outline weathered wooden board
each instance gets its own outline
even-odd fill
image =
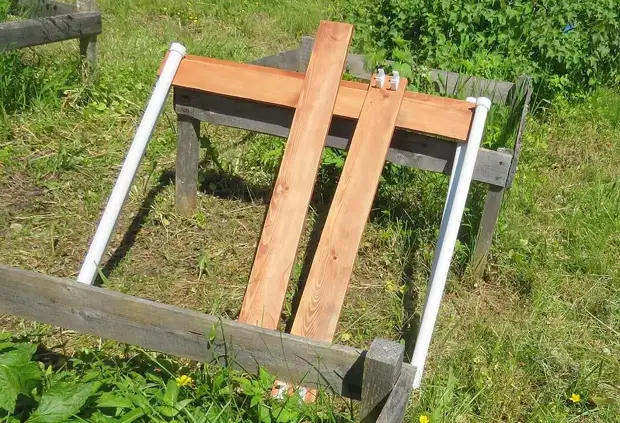
[[[173,82],[174,87],[179,87],[292,108],[296,106],[304,79],[304,74],[282,70],[197,56],[188,55],[182,62]],[[395,125],[399,128],[456,140],[466,141],[473,115],[473,105],[464,101],[414,92],[407,92]],[[342,80],[334,111],[335,116],[353,119],[358,119],[366,93],[367,84]],[[217,78],[212,75],[226,75],[226,78]]]
[[[200,121],[184,115],[179,115],[177,121],[177,144],[176,167],[175,194],[175,201],[178,211],[185,216],[191,216],[196,207],[197,195],[198,171],[200,156]]]
[[[178,114],[191,116],[202,121],[283,137],[288,136],[293,114],[292,109],[259,103],[181,88],[175,88],[175,109]],[[397,164],[450,175],[456,147],[454,142],[397,129],[392,140],[392,144],[386,160]],[[474,180],[497,186],[504,186],[512,158],[509,154],[482,148],[479,152],[473,176]],[[356,123],[349,119],[334,117],[327,140],[327,146],[342,149],[346,149],[352,136]]]
[[[12,2],[11,13],[13,14],[31,18],[45,17],[75,13],[77,10],[75,5],[59,1],[45,0],[20,0]]]
[[[515,84],[503,81],[492,80],[460,74],[453,72],[431,69],[429,75],[439,92],[464,98],[468,96],[487,96],[496,104],[505,104]],[[300,47],[294,50],[284,51],[272,56],[261,58],[253,62],[259,65],[300,72],[305,72],[308,61],[307,56],[314,43],[314,38],[306,36],[302,38]],[[346,66],[347,73],[359,79],[370,80],[371,70],[362,54],[349,54]],[[385,64],[390,65],[392,61],[387,60]]]
[[[291,330],[292,334],[329,342],[333,340],[360,243],[371,209],[392,137],[407,82],[404,78],[398,89],[394,91],[369,87],[335,194],[320,239]]]
[[[127,343],[138,345],[153,350],[201,361],[216,361],[221,364],[228,364],[254,374],[260,366],[285,381],[306,386],[318,386],[336,393],[356,399],[360,398],[365,352],[353,348],[306,339],[163,304],[76,282],[0,265],[0,312]],[[403,369],[414,369],[411,365],[404,363]]]
[[[353,25],[325,21],[320,24],[311,60],[296,103],[296,108],[280,168],[261,234],[239,318],[240,322],[256,325],[271,329],[277,329],[297,249],[311,197],[331,121],[349,44],[353,33]],[[231,74],[225,78],[214,78],[232,85]],[[272,88],[277,92],[282,84],[275,84]]]
[[[98,34],[102,32],[101,16],[99,12],[78,12],[70,14],[11,22],[7,22],[0,24],[0,51],[16,49],[44,44]]]

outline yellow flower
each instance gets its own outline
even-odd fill
[[[419,419],[419,423],[429,423],[430,421],[429,417],[426,415],[420,415]]]
[[[581,397],[580,395],[576,393],[572,393],[570,397],[569,398],[570,401],[574,403],[579,403],[581,401]]]
[[[178,387],[180,387],[190,385],[193,383],[193,379],[189,376],[185,375],[181,375],[181,376],[176,378],[176,383]]]

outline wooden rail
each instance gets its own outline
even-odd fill
[[[296,108],[305,75],[301,73],[197,56],[188,55],[182,62],[173,82],[173,86],[209,93],[289,108]],[[431,134],[435,136],[466,142],[473,115],[473,105],[463,101],[407,91],[395,125],[400,129]],[[358,120],[366,92],[367,84],[349,81],[341,81],[334,112],[335,116]]]
[[[11,22],[7,22],[0,24],[0,51],[10,50],[50,43],[88,36],[96,35],[102,32],[101,15],[97,12],[76,12],[76,13]]]
[[[5,313],[159,351],[200,361],[213,361],[221,365],[229,365],[253,374],[261,367],[285,382],[320,388],[354,399],[361,399],[362,385],[372,385],[375,378],[384,378],[380,371],[366,370],[366,351],[329,343],[316,341],[159,303],[68,280],[0,265],[0,314]],[[406,377],[415,373],[411,365],[390,359],[390,365],[398,367],[390,371],[390,377],[399,378],[401,373]],[[401,344],[384,341],[377,348],[381,350],[392,350]],[[407,401],[409,391],[399,393]],[[370,357],[382,356],[379,351]]]

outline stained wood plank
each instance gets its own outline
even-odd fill
[[[173,82],[173,86],[192,89],[232,97],[293,108],[297,105],[304,79],[304,74],[290,71],[196,56],[188,55],[182,62]],[[463,101],[420,93],[407,92],[397,119],[396,126],[403,129],[430,134],[466,142],[473,115],[473,104]],[[358,119],[366,94],[367,84],[350,81],[341,81],[334,112],[336,116],[352,119]],[[217,78],[212,75],[226,75],[226,78]]]
[[[102,32],[101,16],[99,12],[80,12],[71,14],[12,22],[7,22],[0,24],[0,51],[17,49],[71,39],[85,36],[98,34]]]
[[[138,345],[145,348],[205,362],[213,361],[223,365],[228,364],[256,375],[259,365],[284,381],[307,386],[318,386],[329,391],[356,399],[360,398],[365,351],[335,344],[314,341],[225,319],[143,299],[74,281],[0,265],[0,315],[5,313],[122,342]],[[414,367],[404,362],[403,371]]]
[[[353,32],[353,25],[323,21],[320,25],[311,60],[298,98],[290,132],[257,249],[241,311],[238,321],[273,329],[277,328],[304,221],[306,216],[334,108],[348,48]],[[277,92],[283,84],[277,83],[270,88]],[[233,83],[228,80],[226,86]]]
[[[213,124],[222,125],[283,137],[288,136],[293,114],[292,109],[209,93],[176,87],[174,101],[177,114],[190,116]],[[387,158],[392,163],[450,175],[457,143],[427,135],[396,129]],[[481,148],[478,155],[474,171],[473,180],[497,186],[504,186],[512,158],[512,154]],[[327,146],[340,149],[347,149],[354,131],[356,122],[349,119],[334,117],[328,136]]]
[[[362,423],[374,423],[377,419],[381,412],[400,375],[404,356],[404,345],[393,341],[377,338],[372,343],[367,353],[365,358],[360,409],[360,419]]]
[[[317,340],[332,342],[364,228],[369,215],[392,136],[407,82],[403,79],[397,92],[371,87],[368,91],[345,163],[315,255],[293,324],[291,333]]]

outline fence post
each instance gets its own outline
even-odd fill
[[[82,58],[86,60],[86,64],[87,68],[94,68],[96,64],[96,52],[97,36],[95,35],[81,37],[79,40],[80,44],[80,54]],[[96,0],[77,0],[77,8],[78,12],[97,11]]]
[[[404,360],[404,345],[399,343],[383,339],[377,338],[372,343],[365,357],[362,383],[360,417],[361,423],[374,423],[382,412],[383,408],[401,373],[403,358]]]
[[[177,143],[175,199],[177,211],[181,214],[188,217],[192,215],[196,207],[197,199],[197,191],[198,173],[200,149],[200,121],[196,119],[182,114],[177,114]]]

